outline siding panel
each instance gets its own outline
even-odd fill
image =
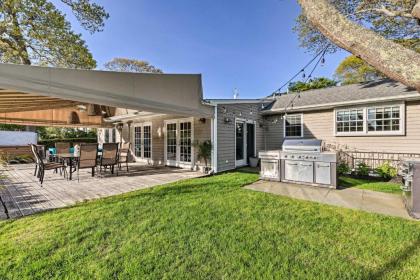
[[[406,103],[406,136],[354,136],[350,137],[338,136],[334,136],[334,111],[330,110],[311,112],[304,112],[304,134],[306,138],[316,138],[324,140],[328,144],[336,145],[345,149],[362,151],[377,152],[419,153],[420,153],[420,101]],[[284,123],[277,125],[272,125],[268,124],[268,131],[266,131],[266,140],[268,144],[268,149],[282,148],[278,144],[283,135],[282,127]],[[274,118],[280,116],[271,116],[266,119]]]

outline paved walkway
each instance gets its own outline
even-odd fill
[[[80,202],[124,193],[136,190],[143,189],[184,179],[193,178],[203,176],[203,173],[178,168],[160,167],[154,167],[135,164],[130,165],[130,173],[121,170],[119,176],[108,174],[100,177],[91,177],[90,170],[81,170],[79,183],[75,174],[72,181],[68,181],[58,174],[51,171],[46,171],[43,187],[42,188],[38,182],[37,178],[33,176],[34,168],[34,164],[28,164],[24,165],[12,165],[7,169],[0,169],[0,219],[17,218],[43,211],[68,206]]]
[[[342,189],[340,190],[317,187],[279,182],[264,181],[260,180],[255,183],[244,187],[247,189],[282,195],[298,199],[318,202],[336,206],[338,206],[366,211],[370,212],[411,219],[404,207],[402,197],[398,195],[359,189],[353,188]]]

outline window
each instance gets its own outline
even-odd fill
[[[351,109],[347,110],[343,110],[337,111],[336,116],[336,131],[339,132],[363,132],[364,128],[364,124],[363,117],[364,116],[363,109]]]
[[[109,143],[110,141],[109,136],[110,138],[109,129],[105,129],[105,133],[104,140],[105,143]]]
[[[392,104],[390,105],[385,105],[368,107],[340,109],[335,111],[335,132],[337,136],[367,135],[371,134],[376,135],[403,135],[404,131],[404,104]]]
[[[146,158],[151,158],[151,126],[149,125],[145,125],[143,128],[143,149],[144,149],[143,153],[144,153],[143,157]]]
[[[141,137],[142,127],[140,126],[135,126],[134,129],[134,152],[136,157],[141,157]]]
[[[388,106],[385,107],[368,108],[368,131],[400,131],[400,106]]]
[[[112,129],[112,141],[113,143],[117,142],[116,139],[116,129]]]
[[[303,133],[302,116],[301,114],[297,115],[286,115],[284,121],[285,133],[285,137],[303,137]]]

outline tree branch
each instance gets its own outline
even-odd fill
[[[393,80],[399,81],[407,86],[415,88],[420,92],[420,55],[415,52],[381,36],[370,30],[363,27],[358,24],[351,21],[343,15],[327,0],[298,0],[303,9],[304,14],[308,19],[317,29],[334,43],[340,47],[358,56]]]
[[[413,19],[415,17],[409,12],[411,11],[397,10],[391,10],[385,7],[386,6],[382,6],[379,8],[373,8],[365,9],[357,11],[357,13],[362,13],[369,12],[381,14],[391,17],[402,17],[409,18]]]
[[[417,0],[417,1],[413,8],[411,12],[412,16],[416,18],[420,21],[420,0]]]

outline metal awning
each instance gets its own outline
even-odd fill
[[[8,64],[0,64],[0,113],[48,109],[68,107],[77,104],[97,104],[106,106],[124,108],[157,113],[184,115],[200,117],[211,117],[213,113],[213,108],[202,103],[202,93],[201,74],[160,74],[138,73],[127,73],[104,71],[57,68]]]

